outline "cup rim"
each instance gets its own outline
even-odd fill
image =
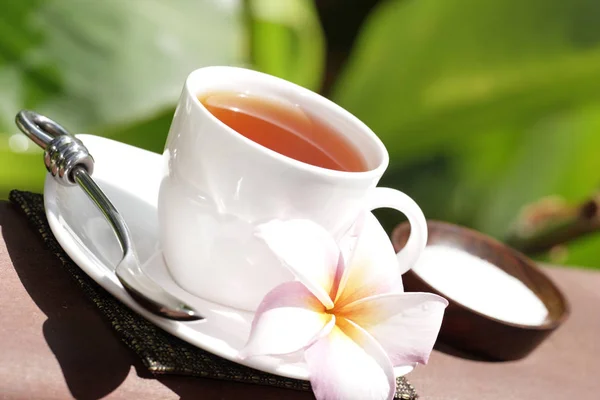
[[[192,104],[223,129],[223,131],[241,141],[253,149],[277,161],[297,169],[327,177],[348,180],[354,180],[371,179],[376,176],[381,176],[388,166],[389,162],[389,155],[385,146],[379,137],[363,122],[347,110],[321,95],[292,82],[275,76],[247,68],[228,66],[207,66],[192,71],[188,76],[185,83],[185,90],[188,96],[192,98]],[[371,139],[378,154],[379,162],[376,167],[365,171],[340,171],[317,166],[303,162],[277,152],[246,137],[233,129],[212,114],[199,100],[192,84],[196,75],[206,72],[208,70],[221,70],[230,73],[240,73],[255,75],[261,79],[267,79],[289,87],[299,92],[305,97],[309,97],[311,101],[315,101],[330,108],[335,112],[342,115]]]

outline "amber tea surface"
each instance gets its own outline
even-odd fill
[[[299,106],[243,93],[216,92],[197,96],[203,105],[217,118],[234,130],[255,142],[288,157],[319,167],[340,171],[359,172],[367,170],[365,161],[359,151],[340,133],[323,121],[304,110]]]

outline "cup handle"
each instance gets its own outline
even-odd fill
[[[398,263],[401,269],[402,274],[409,270],[416,262],[427,244],[428,233],[426,219],[421,209],[414,200],[402,192],[394,189],[382,187],[376,187],[371,193],[368,200],[368,206],[372,210],[380,208],[389,208],[397,210],[403,213],[407,218],[411,227],[410,235],[403,249],[397,253]]]

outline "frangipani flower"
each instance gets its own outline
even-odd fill
[[[313,222],[306,220],[276,221],[259,226],[257,232],[286,267],[296,275],[297,281],[283,283],[267,294],[257,309],[247,345],[242,351],[241,356],[280,355],[303,351],[309,372],[311,385],[317,399],[359,399],[363,400],[392,399],[397,388],[393,367],[426,363],[438,334],[447,300],[431,293],[403,293],[399,265],[377,265],[366,262],[353,262],[351,241],[342,240],[343,252],[325,229]]]

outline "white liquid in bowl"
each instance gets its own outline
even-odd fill
[[[441,245],[433,245],[426,248],[413,269],[423,280],[446,296],[463,305],[488,316],[511,323],[527,325],[541,325],[546,319],[548,315],[548,310],[540,299],[522,282],[491,263],[467,252],[452,247]]]

